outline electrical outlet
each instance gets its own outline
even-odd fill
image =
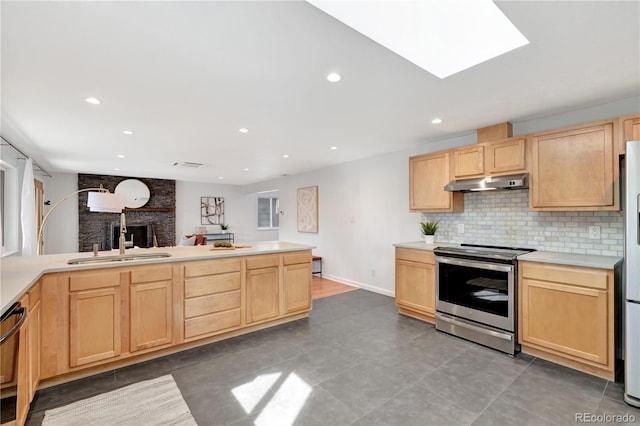
[[[458,233],[463,234],[465,232],[464,229],[464,224],[459,224],[458,223],[457,228]]]
[[[601,230],[599,226],[589,226],[589,239],[600,239],[601,237]]]

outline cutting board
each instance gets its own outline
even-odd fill
[[[209,249],[212,250],[235,250],[236,247],[215,247],[213,246]]]

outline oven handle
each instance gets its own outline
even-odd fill
[[[458,320],[451,316],[437,312],[436,313],[436,319],[451,323],[458,326],[474,330],[479,332],[506,340],[511,341],[513,337],[511,334],[503,333],[487,329],[482,327],[476,326],[465,321],[465,322]]]
[[[436,263],[443,263],[450,264],[458,266],[467,267],[474,267],[480,269],[490,270],[502,272],[509,272],[513,271],[513,265],[505,264],[498,264],[489,262],[477,261],[466,259],[451,258],[439,256],[435,256]]]
[[[0,344],[9,338],[18,331],[26,319],[27,313],[26,309],[18,302],[17,302],[6,312],[2,315],[1,322],[3,322],[13,315],[20,315],[20,317],[14,326],[9,330],[2,336],[0,338]]]

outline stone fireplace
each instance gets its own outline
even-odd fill
[[[125,209],[127,230],[126,239],[130,241],[132,232],[134,236],[134,244],[139,247],[151,247],[153,243],[153,235],[155,234],[159,246],[174,246],[176,241],[175,226],[175,180],[141,178],[134,178],[144,182],[150,189],[150,198],[147,204],[140,208]],[[105,213],[89,212],[86,205],[87,193],[79,193],[78,197],[79,243],[79,252],[91,251],[94,243],[99,245],[100,250],[111,250],[119,247],[120,217],[119,213]],[[113,193],[119,182],[132,177],[102,175],[78,174],[78,188],[89,188],[103,186]]]

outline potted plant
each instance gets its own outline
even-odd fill
[[[433,244],[435,240],[435,234],[438,228],[439,221],[432,222],[431,220],[426,222],[421,222],[420,227],[421,231],[424,236],[426,244]]]
[[[226,234],[228,229],[230,228],[230,225],[222,223],[220,224],[221,232],[222,234]]]

